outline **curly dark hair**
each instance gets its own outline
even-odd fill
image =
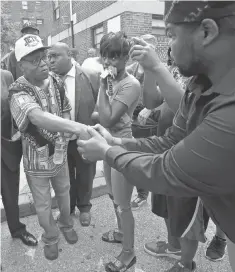
[[[100,42],[100,53],[101,57],[107,57],[112,58],[116,57],[127,56],[129,53],[131,46],[130,40],[129,40],[124,32],[118,31],[120,32],[113,33],[115,32],[110,32],[102,37],[101,41]]]

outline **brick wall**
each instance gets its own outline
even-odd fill
[[[14,22],[19,24],[20,25],[19,29],[16,29],[17,35],[19,37],[21,36],[21,32],[20,32],[22,24],[22,20],[23,18],[28,19],[33,22],[36,23],[36,19],[43,19],[44,21],[43,25],[39,25],[37,26],[40,32],[40,36],[45,40],[48,34],[49,27],[51,23],[52,6],[51,1],[39,1],[42,2],[40,6],[36,5],[36,1],[28,1],[28,9],[26,10],[22,9],[22,1],[1,1],[1,4],[2,8],[7,14],[11,19]]]
[[[169,42],[169,39],[165,36],[156,36],[157,40],[157,43],[158,45],[156,49],[159,57],[162,60],[160,61],[166,62],[168,57],[167,56],[167,52],[169,45],[168,47]]]
[[[77,12],[77,21],[81,21],[96,13],[105,8],[111,5],[117,1],[73,1],[73,13]]]
[[[69,26],[65,24],[63,24],[63,16],[68,16],[68,22],[70,19],[70,8],[69,1],[59,1],[60,17],[59,19],[55,20],[54,15],[53,9],[53,5],[52,1],[46,1],[45,11],[44,16],[50,19],[47,21],[47,25],[45,25],[47,33],[47,36],[52,35],[50,36],[54,36],[62,31],[67,29]],[[108,6],[112,4],[117,1],[72,1],[73,13],[73,14],[76,13],[77,21],[78,22],[79,22],[98,12]]]
[[[70,12],[69,5],[69,1],[59,1],[60,15],[59,19],[55,21],[53,9],[53,1],[49,1],[41,1],[41,7],[36,6],[36,1],[28,1],[28,10],[22,10],[22,1],[12,1],[2,2],[1,5],[6,5],[10,16],[16,22],[21,22],[23,18],[28,18],[35,22],[37,18],[44,20],[44,24],[38,26],[40,30],[40,35],[47,44],[47,38],[49,35],[53,36],[66,29],[68,29],[68,25],[63,24],[62,16],[69,16]],[[125,32],[129,37],[142,35],[148,33],[152,33],[152,14],[125,12],[121,14],[121,30]],[[109,6],[117,1],[73,1],[73,13],[77,13],[77,22],[81,21]],[[75,35],[75,45],[79,51],[79,61],[81,64],[87,56],[87,49],[93,46],[93,29],[88,29],[76,34]],[[168,42],[165,36],[157,37],[159,45],[157,49],[162,60],[166,60],[167,44]],[[65,42],[71,47],[71,37],[63,40]],[[107,22],[104,21],[103,25],[104,27],[104,33],[107,33]]]
[[[135,36],[139,36],[147,33],[151,33],[152,31],[152,16],[151,14],[139,13],[128,12],[124,12],[121,16],[121,30],[125,32],[127,35],[131,37]]]
[[[124,12],[121,16],[121,30],[125,32],[126,33],[128,37],[140,36],[146,34],[152,34],[152,14],[138,13],[128,12]],[[166,62],[167,58],[168,40],[166,36],[157,36],[155,35],[157,39],[157,51],[160,58],[163,62]]]
[[[152,14],[125,12],[121,16],[121,30],[125,32],[128,37],[140,36],[148,33],[152,34]],[[75,34],[75,44],[79,51],[78,62],[81,64],[87,57],[87,50],[93,46],[93,29],[89,28],[79,33]],[[159,56],[162,61],[166,63],[167,57],[168,39],[164,36],[156,36],[158,45],[157,50]],[[107,32],[107,21],[104,21],[103,24],[104,30],[104,34],[108,33]],[[64,42],[71,46],[71,37],[63,40],[62,42]]]
[[[89,28],[85,30],[79,33],[78,33],[74,36],[76,48],[78,48],[79,53],[78,60],[78,61],[81,65],[83,62],[87,57],[87,52],[89,48],[93,47],[93,29],[91,28]],[[107,21],[105,21],[104,23],[103,21],[104,34],[108,33],[107,32]],[[63,42],[65,41],[64,39]],[[66,40],[68,40],[67,38]]]

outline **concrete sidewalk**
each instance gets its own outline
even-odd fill
[[[101,239],[102,234],[107,231],[116,227],[115,216],[112,203],[107,195],[92,200],[92,222],[90,226],[85,228],[80,226],[78,215],[74,216],[75,230],[77,231],[79,239],[75,245],[69,245],[61,235],[59,246],[59,258],[54,261],[49,261],[44,258],[42,241],[36,248],[25,247],[21,241],[11,238],[6,221],[1,224],[1,261],[4,272],[104,272],[104,263],[108,262],[113,256],[117,256],[120,252],[122,246],[115,244],[104,243]],[[150,197],[147,205],[143,206],[140,210],[134,212],[135,222],[135,246],[137,261],[136,266],[128,270],[128,272],[164,272],[173,266],[176,261],[172,259],[164,258],[156,258],[149,255],[144,252],[143,245],[147,242],[161,239],[165,240],[167,236],[164,220],[152,214],[150,207]],[[229,266],[227,253],[223,261],[215,263],[209,261],[205,258],[204,253],[206,245],[200,244],[198,252],[195,258],[197,266],[196,272],[232,272]],[[37,216],[33,215],[28,217],[22,218],[21,221],[26,224],[28,230],[31,232],[40,240],[42,230],[38,223]],[[209,241],[212,237],[216,227],[210,222],[207,234]],[[54,216],[57,216],[58,211],[54,210]]]
[[[20,217],[23,217],[35,214],[35,208],[34,208],[32,195],[28,186],[22,163],[21,162],[20,177],[20,184],[19,195],[19,199]],[[93,187],[92,198],[94,198],[103,195],[107,193],[106,184],[103,175],[103,165],[102,161],[98,161],[97,163],[96,172],[96,176],[93,183]],[[5,211],[2,202],[2,198],[0,199],[1,215],[1,222],[3,222],[6,220]],[[52,188],[51,189],[51,194],[53,198],[52,203],[52,207],[54,208],[58,207],[54,197],[54,192]]]

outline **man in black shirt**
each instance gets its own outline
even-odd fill
[[[122,173],[128,181],[137,186],[141,186],[156,193],[181,197],[192,197],[199,196],[212,219],[228,237],[227,241],[231,267],[235,271],[234,253],[235,249],[235,218],[234,214],[235,200],[234,164],[235,158],[235,121],[234,117],[235,103],[235,57],[234,53],[235,43],[235,5],[233,1],[165,1],[165,12],[166,32],[170,39],[170,43],[174,60],[180,71],[185,76],[194,76],[187,86],[185,94],[173,121],[173,126],[167,131],[163,137],[152,137],[145,139],[111,139],[103,129],[98,126],[99,131],[108,139],[109,145],[92,128],[88,130],[94,137],[87,141],[78,141],[78,150],[89,160],[105,159],[109,165]],[[140,41],[139,45],[135,45],[131,51],[131,56],[147,69],[151,70],[157,78],[160,74],[166,75],[165,69],[158,60],[154,51],[145,43]],[[164,83],[163,78],[158,79],[159,86]],[[183,267],[179,266],[177,271],[185,271]]]

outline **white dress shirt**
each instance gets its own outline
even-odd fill
[[[65,85],[66,94],[70,102],[72,108],[71,113],[71,120],[75,121],[75,76],[76,72],[75,65],[73,65],[70,71],[66,74],[65,79],[64,81]]]
[[[70,71],[66,74],[65,79],[64,81],[66,94],[68,98],[71,105],[72,111],[71,109],[70,115],[71,113],[71,120],[75,121],[75,82],[76,68],[74,64],[73,65]],[[73,134],[70,139],[70,140],[74,140],[77,138],[75,134]]]

